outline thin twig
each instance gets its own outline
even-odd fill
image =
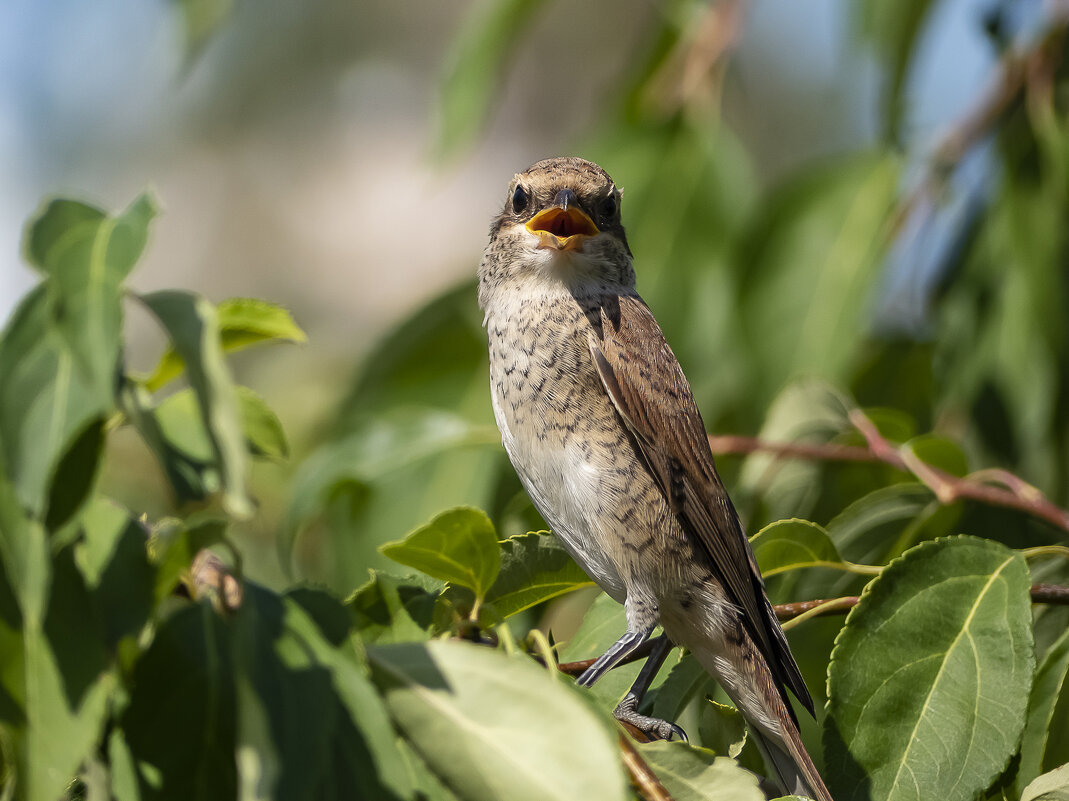
[[[1069,532],[1069,512],[1052,503],[1035,487],[1002,469],[985,469],[963,477],[954,476],[923,461],[911,449],[896,446],[884,438],[870,419],[856,408],[849,413],[849,420],[866,439],[867,447],[831,444],[773,443],[750,437],[709,435],[712,452],[717,455],[732,454],[769,453],[779,458],[793,458],[817,461],[883,462],[895,468],[912,474],[929,488],[943,505],[947,505],[963,499],[967,499],[1021,511],[1047,521],[1059,529]]]

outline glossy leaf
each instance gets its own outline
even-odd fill
[[[867,589],[836,642],[829,671],[829,705],[824,734],[827,776],[836,798],[926,799],[935,796],[949,801],[972,799],[999,775],[1017,749],[1034,666],[1028,572],[1022,556],[994,542],[968,537],[955,537],[922,544],[891,564]]]
[[[372,646],[367,649],[373,680],[383,693],[390,715],[424,761],[464,801],[494,801],[506,797],[517,801],[584,798],[593,801],[623,801],[627,796],[612,729],[599,720],[573,689],[524,656],[509,657],[484,647],[455,641],[435,641],[427,643]]]
[[[229,512],[237,517],[246,517],[252,514],[252,504],[245,491],[245,446],[235,389],[223,356],[217,317],[214,307],[204,299],[191,293],[172,291],[162,291],[143,296],[142,300],[164,326],[176,351],[183,357],[191,387],[196,395],[202,421],[211,444],[213,457],[219,472],[224,504]]]
[[[423,572],[435,578],[468,587],[479,599],[484,599],[498,575],[501,565],[501,560],[496,533],[490,520],[482,510],[462,507],[442,513],[425,525],[412,532],[403,540],[381,546],[382,553],[395,561]]]
[[[512,537],[500,543],[501,569],[485,599],[501,617],[505,618],[543,602],[580,588],[594,586],[593,582],[574,561],[556,537],[546,532],[533,532]]]
[[[679,742],[658,741],[638,745],[639,753],[652,769],[666,789],[676,801],[762,801],[764,797],[755,775],[739,767],[733,759],[716,755],[711,751]]]

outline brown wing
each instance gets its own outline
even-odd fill
[[[744,612],[743,621],[774,674],[813,713],[813,703],[766,595],[762,579],[735,509],[716,471],[704,424],[685,376],[651,312],[637,295],[612,298],[601,313],[600,338],[592,334],[589,347],[603,384],[620,415],[632,433],[643,458],[685,531],[703,546],[732,601]]]

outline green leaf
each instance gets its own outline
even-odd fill
[[[747,266],[740,297],[747,338],[762,369],[756,377],[766,398],[772,395],[791,377],[813,374],[834,382],[844,382],[861,359],[863,338],[870,318],[868,299],[880,276],[886,242],[885,226],[897,198],[899,165],[892,156],[864,156],[830,165],[785,185],[770,198],[762,214],[756,215],[738,260]]]
[[[1020,749],[1021,756],[1015,783],[1019,792],[1041,774],[1069,761],[1069,676],[1069,629],[1049,649],[1037,669],[1028,707],[1027,719]]]
[[[274,460],[283,460],[289,456],[288,445],[282,425],[276,414],[258,394],[249,388],[237,385],[237,391],[243,430],[247,445],[252,455]]]
[[[912,453],[915,457],[933,467],[955,476],[962,477],[970,471],[967,458],[959,445],[949,439],[932,434],[915,437],[904,443],[902,447]]]
[[[1036,778],[1022,792],[1021,801],[1069,801],[1069,764],[1065,764]]]
[[[755,775],[743,769],[732,759],[716,755],[711,751],[679,742],[658,741],[638,745],[639,752],[675,801],[763,801],[764,795],[760,789]]]
[[[748,731],[746,722],[739,710],[732,706],[719,703],[707,697],[701,709],[699,732],[703,746],[717,754],[737,759],[743,751],[748,739]]]
[[[166,519],[158,522],[151,533],[148,544],[150,559],[157,569],[154,592],[157,603],[170,595],[185,573],[189,570],[198,551],[222,541],[228,524],[227,519],[207,514],[191,515],[184,520]]]
[[[192,55],[200,51],[207,42],[230,17],[233,11],[234,0],[171,0],[178,5],[184,25],[187,51]]]
[[[817,524],[806,520],[790,519],[771,523],[755,535],[750,542],[759,567],[763,576],[767,577],[802,567],[835,566],[843,564],[843,560],[825,530]]]
[[[674,722],[679,718],[691,700],[698,695],[707,691],[713,680],[692,654],[688,653],[679,660],[671,669],[664,681],[653,692],[652,716]]]
[[[1017,748],[1023,726],[1034,661],[1031,632],[1030,578],[1023,557],[995,542],[968,537],[953,537],[918,545],[893,562],[867,588],[836,641],[829,670],[829,711],[824,732],[827,776],[837,799],[973,799],[1002,772]]]
[[[440,514],[428,523],[412,532],[403,540],[383,545],[380,552],[393,560],[444,581],[451,582],[471,589],[478,599],[484,599],[499,573],[501,561],[497,538],[493,525],[483,511],[469,507],[461,507]]]
[[[222,347],[225,353],[235,352],[255,345],[278,342],[304,343],[307,338],[305,333],[296,323],[288,310],[280,306],[261,300],[249,298],[236,298],[222,301],[216,308]],[[150,392],[155,392],[182,374],[186,370],[184,358],[174,347],[169,347],[161,358],[153,372],[143,383]]]
[[[501,569],[485,599],[501,617],[505,618],[543,602],[580,588],[594,586],[593,582],[574,561],[556,537],[546,532],[532,532],[512,537],[500,543]]]
[[[913,52],[933,3],[929,0],[867,0],[855,7],[859,17],[861,33],[874,43],[887,63],[890,78],[886,93],[884,117],[887,121],[887,128],[884,133],[889,137],[897,136],[904,113],[905,89]]]
[[[374,682],[379,686],[393,720],[426,763],[461,798],[470,801],[582,799],[593,801],[623,801],[627,796],[613,731],[598,718],[573,688],[524,656],[511,657],[484,647],[456,641],[434,641],[429,643],[370,646],[367,652]]]
[[[571,639],[566,642],[560,650],[560,662],[580,661],[599,657],[624,634],[627,624],[624,606],[602,592],[595,599],[587,611],[579,628]],[[641,661],[613,669],[588,690],[611,709],[621,698],[634,681],[641,667]]]
[[[180,609],[161,624],[152,642],[135,666],[129,705],[119,721],[139,776],[143,799],[197,798],[204,801],[234,799],[237,791],[236,742],[236,696],[234,668],[226,625],[206,601]]]
[[[428,639],[433,620],[434,608],[437,595],[428,591],[416,582],[398,578],[376,571],[371,571],[371,580],[356,591],[347,602],[355,630],[360,632],[363,641],[387,643],[421,641]]]
[[[406,767],[393,745],[386,711],[349,647],[340,649],[328,641],[315,619],[292,597],[280,597],[253,584],[245,584],[246,592],[235,622],[234,648],[238,693],[238,718],[237,735],[239,785],[246,791],[256,790],[263,797],[294,798],[330,797],[392,799],[413,797]],[[329,617],[347,618],[340,604],[324,593],[305,589],[305,603]]]
[[[220,346],[218,320],[214,307],[205,299],[191,293],[175,291],[163,291],[142,296],[142,300],[161,322],[169,334],[172,344],[185,362],[190,385],[197,397],[201,418],[211,443],[214,460],[219,470],[224,506],[235,517],[243,518],[252,515],[252,504],[245,491],[245,445],[236,393]]]
[[[543,4],[543,0],[489,0],[476,5],[470,13],[449,57],[450,64],[440,96],[438,150],[442,156],[452,156],[471,143],[483,127],[496,89],[505,70],[507,60],[521,34],[526,30],[531,19]]]
[[[142,251],[155,206],[144,196],[119,217],[109,217],[99,210],[73,201],[54,200],[26,230],[26,257],[44,275],[44,281],[21,302],[0,338],[0,442],[9,476],[23,505],[41,519],[47,504],[49,526],[59,527],[77,511],[91,489],[99,459],[101,425],[114,409],[122,343],[122,283]]]

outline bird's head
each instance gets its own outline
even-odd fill
[[[484,290],[515,282],[560,282],[572,290],[588,283],[634,286],[632,261],[620,215],[621,193],[607,173],[596,164],[579,158],[569,157],[543,160],[516,175],[509,184],[503,209],[492,224],[489,244],[479,273]]]

